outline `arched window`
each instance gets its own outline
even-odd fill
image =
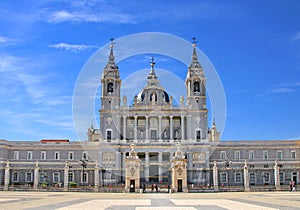
[[[177,129],[176,129],[174,133],[174,138],[175,140],[179,139],[179,133]]]
[[[157,95],[154,93],[153,92],[150,96],[150,101],[155,102],[153,101],[157,101]]]
[[[199,141],[201,140],[201,131],[200,130],[196,130],[196,140]]]
[[[110,81],[107,85],[107,91],[108,93],[112,93],[113,91],[113,83],[111,82]]]
[[[195,82],[194,85],[194,92],[200,92],[200,86],[199,82]]]

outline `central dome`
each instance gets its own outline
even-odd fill
[[[152,91],[147,90],[143,89],[141,92],[136,95],[136,102],[139,104],[143,103],[145,99],[146,95],[150,96],[149,97],[149,100],[146,101],[154,102],[152,101],[157,101],[158,99],[157,95],[157,91]],[[163,101],[168,103],[170,102],[169,98],[169,94],[165,91],[158,91],[160,93],[159,95],[162,100]],[[148,93],[149,93],[151,94],[147,94]],[[150,93],[152,92],[152,94]]]

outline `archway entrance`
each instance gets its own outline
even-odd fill
[[[177,181],[178,192],[182,192],[182,181],[183,180],[179,179]]]

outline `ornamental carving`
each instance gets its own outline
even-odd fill
[[[204,152],[194,152],[193,155],[193,162],[200,162],[205,161],[206,156]]]
[[[115,162],[115,153],[111,152],[104,152],[102,158],[103,162],[107,162],[105,163],[110,162]]]
[[[139,166],[138,164],[133,164],[135,165],[129,165],[127,166],[128,168],[129,173],[131,177],[134,177],[135,176],[135,172],[136,172]]]
[[[179,165],[178,165],[176,166],[175,167],[175,168],[177,172],[178,176],[182,176],[183,172],[183,166]]]

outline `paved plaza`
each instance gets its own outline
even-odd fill
[[[263,209],[267,210],[276,209],[300,209],[300,192],[252,192],[248,193],[244,192],[232,193],[191,193],[187,194],[183,193],[169,194],[149,193],[145,194],[131,193],[121,193],[117,194],[105,193],[91,193],[57,192],[25,192],[7,191],[9,192],[0,191],[0,209],[20,209],[41,210],[56,209],[60,210],[77,209],[89,209],[124,210],[168,210],[166,209],[181,210],[210,209],[218,210],[225,209]]]

